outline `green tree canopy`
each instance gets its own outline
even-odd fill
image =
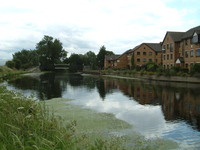
[[[97,58],[94,52],[90,51],[84,54],[85,59],[84,64],[84,65],[89,66],[90,66],[91,69],[96,69],[97,63]]]
[[[100,48],[98,55],[97,53],[97,59],[99,68],[102,69],[104,66],[104,60],[106,53],[106,48],[107,47],[103,46]]]
[[[111,51],[107,51],[105,46],[103,45],[100,49],[98,54],[97,55],[97,62],[100,69],[103,69],[104,67],[104,63],[105,55],[113,55],[115,54]]]
[[[82,71],[83,69],[83,55],[81,55],[73,53],[73,55],[72,53],[70,57],[69,58],[69,66],[70,64],[69,70],[72,72]]]
[[[25,69],[36,66],[39,64],[38,55],[36,50],[26,50],[24,49],[20,51],[13,54],[13,61],[12,59],[14,66],[14,68],[19,69]],[[9,68],[10,63],[6,64],[8,65]]]
[[[53,37],[45,35],[43,39],[38,43],[37,42],[36,48],[37,50],[39,55],[39,59],[41,70],[52,70],[54,68],[54,64],[56,63],[60,63],[67,57],[67,53],[63,48],[62,44],[58,39],[54,39]]]

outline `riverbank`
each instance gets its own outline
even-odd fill
[[[14,78],[21,74],[27,73],[27,72],[14,69],[9,68],[5,66],[0,66],[0,82],[4,80],[8,80],[9,79]]]
[[[142,79],[158,81],[171,82],[175,82],[192,83],[200,83],[200,77],[186,76],[171,76],[157,75],[151,72],[148,72],[145,74],[141,72],[121,71],[117,71],[97,70],[86,70],[82,72],[86,74],[100,75],[105,76],[109,76],[121,78],[138,79]]]
[[[131,130],[131,126],[125,122],[117,119],[112,114],[104,113],[98,113],[88,109],[84,109],[70,104],[70,100],[61,98],[38,102],[39,101],[34,101],[30,98],[25,97],[21,94],[12,91],[8,91],[5,87],[0,87],[0,116],[1,120],[0,125],[0,149],[46,149],[109,149],[147,149],[151,150],[158,149],[173,149],[177,147],[176,143],[167,140],[157,139],[148,140],[136,133],[126,136],[119,133],[123,130]]]

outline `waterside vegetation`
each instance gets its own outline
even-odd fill
[[[21,94],[12,91],[8,91],[5,87],[0,87],[0,149],[5,150],[15,149],[16,150],[33,150],[38,149],[49,150],[62,149],[60,150],[75,149],[101,150],[104,149],[112,150],[131,149],[146,149],[150,150],[159,149],[172,149],[177,147],[176,143],[170,141],[158,139],[152,140],[147,140],[143,137],[137,134],[126,136],[120,136],[117,134],[110,134],[125,129],[130,129],[130,125],[122,121],[116,119],[113,115],[104,113],[96,113],[90,110],[79,108],[75,106],[66,105],[66,100],[58,99],[54,99],[50,101],[41,101],[43,102],[34,101],[32,97],[25,97]],[[108,132],[109,129],[112,132]]]

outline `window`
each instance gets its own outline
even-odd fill
[[[185,45],[188,45],[188,40],[186,38],[185,42]]]
[[[140,52],[137,52],[137,55],[140,55]]]
[[[165,61],[165,53],[163,56],[163,57]]]
[[[146,52],[143,52],[143,55],[146,55]]]
[[[171,42],[170,47],[170,52],[173,52],[173,44]]]
[[[166,49],[166,45],[163,45],[163,50],[165,50]]]
[[[194,55],[194,50],[191,50],[190,53],[190,57],[193,57]]]
[[[167,49],[169,49],[169,44],[167,44]]]
[[[170,58],[173,59],[173,54],[172,55],[171,53]]]
[[[200,49],[197,49],[196,52],[196,56],[198,56],[199,58],[200,54]]]
[[[169,54],[167,54],[167,60],[169,60]]]
[[[149,62],[152,62],[152,59],[149,59]]]
[[[188,58],[189,56],[189,52],[187,51],[185,51],[185,57]]]
[[[140,62],[140,58],[137,58],[137,62]]]
[[[144,57],[143,62],[146,62],[146,58],[145,59]]]
[[[149,52],[149,55],[152,55],[152,52]]]

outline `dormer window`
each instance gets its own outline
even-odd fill
[[[196,32],[193,34],[192,43],[198,43],[199,41],[198,34]]]

